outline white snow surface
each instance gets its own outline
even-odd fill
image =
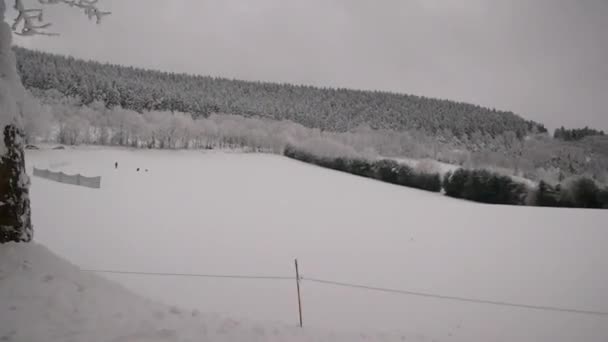
[[[608,211],[483,205],[383,183],[309,165],[276,155],[186,151],[150,151],[86,147],[76,149],[27,151],[28,171],[34,166],[90,176],[102,176],[102,190],[87,189],[34,178],[31,191],[36,240],[82,268],[154,272],[293,276],[293,258],[298,257],[303,276],[383,287],[501,301],[599,311],[608,311],[608,228]],[[412,332],[422,340],[471,341],[605,341],[608,334],[607,318],[464,303],[330,286],[304,281],[302,285],[304,324],[309,328],[372,334],[376,331]],[[103,275],[146,297],[188,310],[217,312],[228,317],[246,317],[255,321],[279,321],[294,327],[298,319],[294,280],[240,280],[119,275]],[[81,329],[61,320],[56,321],[58,331]],[[136,323],[120,332],[138,333]]]
[[[421,341],[420,337],[390,334],[370,335],[336,333],[311,329],[303,329],[278,323],[239,320],[215,314],[201,313],[196,310],[183,310],[177,307],[158,304],[138,296],[115,283],[85,272],[54,254],[40,244],[13,244],[0,245],[0,318],[0,341],[74,342],[79,341],[95,342],[212,341],[388,341]]]

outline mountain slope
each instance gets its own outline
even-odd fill
[[[253,82],[161,72],[81,60],[16,47],[18,67],[24,85],[29,88],[46,89],[55,89],[65,95],[79,96],[85,104],[96,100],[103,101],[108,106],[120,105],[124,108],[140,111],[155,109],[188,112],[197,115],[207,115],[214,112],[220,112],[250,116],[263,116],[279,120],[287,119],[314,128],[333,131],[346,131],[365,123],[375,128],[399,130],[421,129],[431,133],[453,134],[459,137],[477,132],[496,136],[511,130],[521,137],[531,131],[546,131],[542,125],[522,118],[511,112],[499,111],[465,103],[384,92],[321,88],[285,84]]]

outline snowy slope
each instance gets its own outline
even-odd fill
[[[284,324],[238,320],[213,314],[204,314],[197,311],[187,311],[154,303],[131,293],[122,287],[100,277],[82,272],[76,267],[52,253],[44,246],[37,244],[9,244],[0,246],[0,333],[0,341],[55,342],[85,341],[89,342],[182,341],[334,341],[423,341],[420,337],[390,334],[342,334],[311,329],[302,329]]]
[[[607,311],[608,265],[608,211],[492,206],[451,199],[440,195],[386,184],[301,163],[274,155],[211,153],[191,151],[136,151],[102,148],[81,148],[62,151],[28,151],[28,166],[53,167],[64,172],[103,177],[101,190],[86,189],[34,178],[31,193],[37,241],[83,268],[185,273],[254,274],[293,276],[293,258],[299,258],[304,276],[378,286],[502,301],[602,311]],[[304,281],[302,288],[305,326],[343,331],[406,331],[450,341],[605,341],[608,331],[605,318],[478,305],[333,287]],[[106,275],[139,294],[179,307],[266,320],[276,320],[292,326],[298,321],[294,281],[261,281]],[[150,172],[136,172],[137,166]]]

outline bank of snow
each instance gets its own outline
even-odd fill
[[[353,341],[410,341],[427,340],[419,337],[396,334],[345,334],[309,330],[277,323],[259,323],[181,309],[157,304],[136,295],[116,284],[92,274],[86,273],[54,254],[45,247],[38,244],[9,244],[0,246],[0,341],[57,342],[84,341],[90,342],[181,341]]]

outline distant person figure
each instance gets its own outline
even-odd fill
[[[141,171],[140,170],[140,168],[137,168],[137,172]]]
[[[115,162],[115,169],[119,168],[118,167],[118,162]]]

